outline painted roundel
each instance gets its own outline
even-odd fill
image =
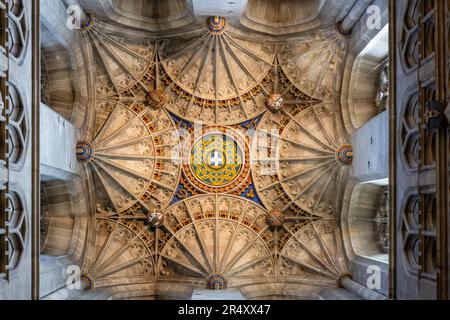
[[[188,148],[189,154],[185,157],[184,170],[186,175],[192,184],[202,191],[218,193],[233,191],[246,181],[250,171],[250,166],[248,156],[248,147],[244,138],[233,129],[221,127],[215,128],[208,128],[198,137],[193,137],[191,146]]]
[[[236,141],[232,138],[226,135],[219,133],[215,133],[203,137],[196,142],[191,152],[191,159],[190,168],[196,178],[205,184],[214,187],[227,185],[235,180],[241,172],[243,167],[243,156],[242,151]]]
[[[219,35],[224,33],[226,26],[226,22],[225,18],[218,16],[211,16],[213,17],[209,17],[207,21],[208,27],[209,32],[214,35]]]

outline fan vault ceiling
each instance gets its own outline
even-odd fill
[[[348,270],[343,257],[337,214],[341,199],[335,195],[341,193],[350,169],[352,150],[343,131],[339,111],[339,94],[342,71],[339,66],[345,55],[346,40],[332,28],[325,28],[318,34],[310,34],[280,41],[270,38],[253,37],[252,33],[237,28],[222,17],[210,17],[205,24],[182,37],[150,38],[128,37],[107,23],[93,18],[84,26],[83,35],[90,43],[93,65],[89,66],[95,74],[95,128],[78,144],[78,159],[93,172],[97,210],[95,240],[88,250],[83,269],[91,287],[100,287],[127,282],[182,282],[213,289],[263,283],[298,283],[330,287]],[[143,13],[153,18],[164,8],[153,7]],[[314,17],[318,15],[322,3],[310,1]],[[126,9],[126,1],[112,1],[116,6]]]

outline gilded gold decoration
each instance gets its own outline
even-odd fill
[[[236,142],[226,136],[219,134],[213,134],[203,137],[195,144],[191,152],[191,169],[195,177],[203,183],[210,186],[219,187],[225,186],[233,182],[241,172],[244,158],[240,149]]]
[[[88,14],[81,22],[80,26],[82,31],[87,31],[94,27],[95,25],[95,19],[93,14]]]
[[[216,16],[212,16],[207,19],[207,23],[209,32],[214,35],[219,35],[224,33],[226,25],[226,20],[224,17]]]
[[[84,142],[79,142],[77,145],[76,152],[78,161],[83,162],[88,162],[92,160],[94,153],[93,147],[88,143]]]
[[[348,144],[346,144],[339,146],[339,147],[336,151],[336,159],[343,165],[352,165],[353,157],[353,149],[352,145]]]
[[[184,162],[183,166],[184,172],[189,181],[200,190],[208,192],[219,193],[224,192],[228,193],[233,191],[244,183],[247,179],[250,171],[249,156],[249,148],[244,138],[236,131],[230,128],[224,127],[211,127],[205,129],[200,137],[196,140],[193,139],[189,152],[184,158]]]
[[[226,282],[224,276],[219,273],[217,273],[210,275],[208,278],[208,288],[211,290],[221,290],[225,289],[225,286]]]

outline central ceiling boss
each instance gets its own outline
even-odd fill
[[[247,182],[250,172],[249,149],[246,139],[239,133],[235,130],[227,127],[207,127],[200,133],[196,132],[189,140],[189,145],[184,147],[183,168],[185,175],[192,184],[201,191],[217,193],[231,192],[237,189]]]

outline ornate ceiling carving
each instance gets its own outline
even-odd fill
[[[118,102],[98,101],[102,108],[111,110],[110,115],[102,125],[98,126],[99,130],[94,140],[90,143],[93,155],[89,162],[105,192],[108,200],[113,206],[114,212],[134,215],[140,213],[146,213],[156,209],[161,210],[169,203],[178,184],[180,169],[180,158],[177,132],[169,115],[162,109],[156,110],[136,102],[129,102],[125,104]]]
[[[167,221],[165,225],[171,234],[170,238],[161,253],[162,258],[159,265],[162,275],[184,275],[199,276],[204,279],[208,278],[212,273],[221,273],[225,278],[229,277],[248,274],[257,275],[273,275],[273,263],[270,250],[264,238],[271,237],[270,233],[265,234],[267,227],[265,220],[265,210],[253,203],[238,197],[221,195],[208,195],[194,197],[169,208],[166,212]]]
[[[335,212],[334,202],[335,198],[335,191],[345,175],[348,167],[343,166],[338,158],[337,151],[343,140],[338,135],[336,130],[333,113],[322,104],[316,104],[296,114],[297,109],[285,108],[278,113],[267,113],[263,118],[258,128],[258,135],[269,139],[260,139],[257,143],[258,156],[252,167],[253,177],[258,193],[265,206],[308,216],[331,218]]]
[[[189,144],[184,147],[185,153],[183,157],[183,171],[189,182],[199,190],[209,193],[229,193],[238,190],[248,181],[250,173],[250,149],[246,137],[241,133],[229,127],[207,127],[200,133],[194,132],[192,138],[184,141]]]
[[[313,36],[281,43],[251,39],[218,16],[208,20],[198,36],[144,41],[126,39],[108,32],[105,24],[97,21],[82,33],[91,42],[96,63],[95,130],[90,141],[80,142],[77,157],[95,172],[98,229],[95,249],[84,269],[89,280],[99,286],[125,281],[125,276],[153,281],[159,279],[209,284],[211,288],[232,286],[235,280],[246,278],[275,281],[281,277],[318,277],[331,285],[347,268],[342,263],[336,221],[336,192],[345,183],[353,152],[342,135],[340,119],[336,112],[339,96],[335,81],[339,80],[338,58],[343,54],[344,39],[335,32],[327,30],[323,39]]]
[[[119,97],[136,98],[144,99],[146,95],[151,92],[150,87],[155,79],[155,55],[156,51],[155,44],[149,41],[143,43],[139,42],[134,42],[103,33],[97,28],[93,27],[87,31],[96,55],[96,82],[97,98],[115,98]]]
[[[84,276],[89,282],[89,287],[93,288],[111,285],[115,283],[132,283],[135,278],[145,279],[145,277],[151,277],[155,275],[154,250],[153,252],[154,239],[149,235],[138,225],[126,221],[98,218],[96,226],[96,241],[94,249],[95,253],[95,258],[89,263],[84,266]]]
[[[326,32],[326,31],[317,36],[314,36],[294,42],[281,45],[279,57],[281,67],[286,76],[293,85],[307,95],[313,98],[326,101],[331,99],[335,91],[333,86],[338,79],[335,79],[339,72],[338,68],[339,58],[345,47],[345,42],[341,36],[332,31]]]
[[[268,95],[267,83],[270,82],[269,76],[275,55],[274,46],[267,43],[261,43],[237,37],[228,31],[231,27],[225,26],[226,30],[218,33],[214,31],[205,34],[197,38],[185,40],[178,39],[163,41],[159,48],[161,63],[166,74],[165,81],[169,88],[170,100],[167,108],[178,116],[189,121],[200,122],[209,125],[223,124],[230,125],[240,123],[253,118],[265,111],[263,102]]]
[[[280,277],[324,277],[331,284],[347,269],[342,262],[335,220],[323,220],[311,222],[299,221],[291,217],[287,218],[281,229],[270,229],[266,221],[267,211],[262,207],[242,197],[218,194],[197,196],[187,199],[167,208],[163,225],[159,228],[146,229],[136,222],[98,217],[96,239],[95,258],[84,267],[85,277],[89,279],[92,287],[99,287],[145,279],[162,278],[166,281],[172,277],[179,280],[186,279],[197,279],[206,283],[211,276],[216,279],[218,274],[225,280],[224,286],[237,279],[251,277],[266,277],[273,281]]]

